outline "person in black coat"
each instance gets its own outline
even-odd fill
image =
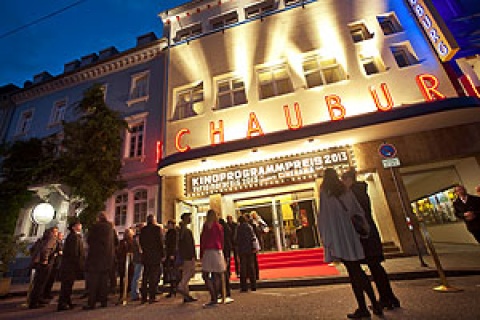
[[[29,297],[29,308],[31,309],[40,308],[49,302],[43,299],[42,298],[43,294],[50,272],[52,265],[52,261],[56,244],[56,239],[58,231],[58,227],[53,227],[46,230],[40,240],[37,240],[32,253],[32,268],[35,269],[35,273],[32,290]]]
[[[53,299],[52,290],[54,283],[57,279],[63,253],[63,233],[59,232],[58,231],[56,243],[51,263],[51,267],[49,275],[44,289],[43,298],[47,300]]]
[[[147,216],[147,225],[141,230],[139,238],[140,245],[143,251],[143,256],[144,270],[142,280],[142,286],[141,290],[142,294],[142,303],[147,303],[147,290],[148,294],[149,303],[154,303],[156,300],[157,287],[161,276],[161,265],[164,258],[164,249],[161,226],[157,225],[155,217],[151,214]]]
[[[231,265],[231,254],[233,246],[232,240],[233,238],[233,233],[230,227],[226,221],[222,218],[218,220],[224,229],[224,242],[223,253],[226,266],[225,276],[226,292],[226,297],[231,297],[231,290],[230,281],[231,273],[230,269]]]
[[[179,278],[179,272],[177,267],[175,264],[178,244],[177,240],[178,232],[175,221],[169,220],[167,223],[167,227],[168,231],[166,232],[165,241],[166,256],[164,266],[164,284],[170,283],[169,292],[166,296],[166,298],[170,298],[176,295],[176,289]]]
[[[247,292],[247,277],[250,281],[250,287],[252,291],[256,291],[256,279],[257,281],[255,266],[255,258],[256,250],[254,247],[254,243],[256,237],[252,226],[247,222],[247,218],[244,216],[240,216],[238,219],[238,224],[236,236],[235,240],[237,245],[238,254],[240,259],[240,282],[241,292]]]
[[[86,278],[88,290],[88,304],[84,308],[85,310],[94,309],[98,300],[103,308],[107,306],[108,291],[108,278],[112,268],[115,255],[114,232],[112,223],[108,221],[104,212],[99,215],[96,223],[89,229],[87,238],[88,252],[86,262]]]
[[[61,287],[57,311],[71,310],[74,306],[71,299],[72,290],[74,281],[81,277],[84,271],[85,265],[85,252],[81,233],[82,227],[81,221],[77,218],[71,221],[68,228],[70,232],[65,241],[63,248],[63,256],[59,272],[59,276],[61,281]]]
[[[376,225],[373,219],[372,214],[371,202],[367,191],[368,185],[364,182],[356,181],[356,172],[353,168],[342,175],[342,180],[347,187],[351,189],[365,213],[365,217],[370,227],[370,232],[368,238],[361,238],[361,242],[365,253],[365,261],[362,260],[361,263],[367,263],[380,296],[379,302],[383,308],[392,309],[400,307],[400,303],[398,299],[394,294],[387,274],[381,263],[385,260],[380,236]]]
[[[453,203],[455,211],[455,215],[460,219],[464,221],[469,232],[475,237],[476,241],[480,243],[480,197],[475,196],[467,193],[465,187],[461,185],[457,185],[454,187],[454,191],[457,197]]]
[[[235,271],[235,272],[238,278],[239,276],[239,259],[236,248],[235,240],[235,236],[238,225],[233,220],[233,219],[232,215],[227,215],[227,225],[230,227],[231,231],[231,235],[232,249],[234,261]]]

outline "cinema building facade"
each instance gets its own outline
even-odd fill
[[[455,220],[451,207],[451,185],[462,182],[470,190],[480,182],[480,104],[473,79],[455,73],[451,60],[458,49],[446,30],[441,29],[426,6],[418,1],[266,1],[194,1],[161,13],[165,36],[170,39],[167,51],[168,73],[164,136],[158,172],[161,177],[163,219],[178,218],[185,211],[193,212],[193,232],[198,236],[208,208],[216,209],[222,217],[255,211],[271,226],[264,249],[274,251],[321,246],[316,227],[319,188],[324,168],[333,167],[340,171],[354,166],[368,184],[374,212],[383,241],[393,243],[405,253],[416,253],[408,219],[418,231],[416,214],[424,218],[435,240],[465,243],[473,241],[463,224]],[[429,202],[433,194],[439,203]]]

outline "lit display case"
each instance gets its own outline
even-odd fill
[[[411,202],[412,209],[418,218],[423,219],[427,225],[436,225],[453,223],[458,221],[454,213],[453,203],[454,199],[453,186],[416,200]]]

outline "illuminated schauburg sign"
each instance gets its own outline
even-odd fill
[[[342,167],[346,168],[352,165],[352,153],[350,149],[345,147],[316,152],[270,160],[216,170],[187,174],[185,177],[185,194],[188,196],[198,196],[219,193],[228,193],[263,188],[266,186],[274,186],[312,181],[317,177],[322,176],[323,170],[327,167]]]
[[[415,15],[425,31],[426,34],[437,53],[441,61],[444,62],[451,60],[455,54],[459,50],[459,46],[433,5],[429,0],[408,0],[408,2]]]

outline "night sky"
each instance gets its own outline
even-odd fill
[[[153,31],[158,38],[162,37],[162,23],[159,17],[158,13],[190,1],[187,0],[63,0],[23,0],[7,1],[1,0],[0,5],[0,87],[12,83],[20,87],[28,80],[33,80],[33,76],[42,72],[46,71],[55,76],[63,73],[64,64],[114,45],[121,52],[136,46],[136,37]]]

